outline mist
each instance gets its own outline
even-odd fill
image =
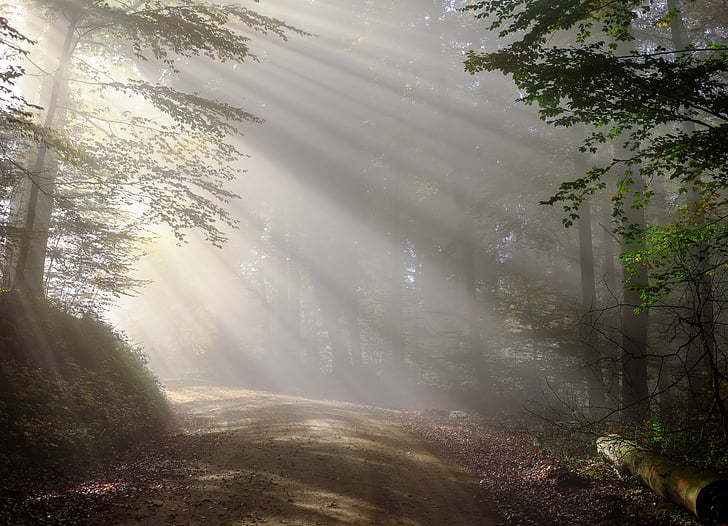
[[[9,486],[21,485],[12,508],[0,508],[0,523],[40,524],[38,516],[76,517],[73,505],[50,502],[33,511],[31,503],[63,486],[75,500],[89,487],[99,488],[89,524],[198,524],[244,524],[261,519],[282,524],[495,524],[509,516],[518,524],[668,524],[728,520],[728,358],[726,354],[726,222],[728,11],[719,0],[601,3],[586,0],[497,2],[345,0],[340,1],[19,0],[0,3],[0,342],[0,443]],[[561,490],[590,502],[590,511],[562,502]],[[136,513],[110,512],[103,498]],[[632,491],[639,484],[654,490],[646,499]],[[628,482],[614,475],[611,466],[635,476]],[[127,465],[147,466],[136,476]]]
[[[490,45],[469,13],[458,12],[459,5],[338,6],[316,2],[300,5],[261,6],[265,12],[314,35],[262,40],[253,49],[262,62],[233,70],[198,61],[180,66],[182,86],[244,107],[266,122],[246,128],[240,146],[251,157],[240,164],[246,171],[232,186],[241,198],[230,205],[238,229],[227,231],[228,241],[220,250],[195,237],[181,247],[171,239],[156,241],[134,275],[152,282],[137,297],[125,298],[110,311],[110,319],[147,350],[152,368],[164,378],[203,376],[278,390],[385,403],[391,406],[437,404],[448,408],[488,403],[526,388],[538,390],[543,356],[563,342],[575,320],[563,313],[551,338],[529,336],[537,329],[506,296],[556,294],[577,304],[579,289],[575,232],[561,229],[559,212],[537,205],[554,191],[561,176],[574,172],[574,149],[567,144],[551,153],[536,113],[517,104],[518,93],[509,80],[496,73],[472,76],[461,65],[467,49]],[[571,364],[575,390],[579,390],[579,364]],[[548,142],[563,141],[554,132]]]

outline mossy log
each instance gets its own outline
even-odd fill
[[[698,469],[669,459],[661,455],[641,448],[634,442],[617,435],[608,435],[597,439],[597,451],[615,465],[620,471],[632,473],[644,482],[649,487],[657,493],[688,509],[695,514],[701,522],[728,522],[728,479],[712,472]]]

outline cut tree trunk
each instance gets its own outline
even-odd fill
[[[636,443],[617,435],[608,435],[597,439],[597,451],[611,462],[621,471],[630,473],[638,477],[645,484],[657,493],[688,509],[697,516],[700,521],[724,523],[728,521],[728,479],[712,472],[702,470],[671,460],[666,457],[639,447]]]

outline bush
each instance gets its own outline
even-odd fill
[[[167,403],[156,380],[147,368],[145,358],[140,349],[132,346],[106,324],[93,317],[77,318],[45,304],[24,302],[14,294],[0,295],[0,464],[12,469],[34,463],[46,465],[61,461],[105,455],[165,429],[170,421]]]

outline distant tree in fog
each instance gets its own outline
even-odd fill
[[[651,1],[647,3],[628,0],[607,3],[576,0],[558,6],[548,1],[509,0],[476,2],[467,8],[510,43],[494,51],[470,51],[465,64],[468,72],[499,71],[512,76],[526,104],[537,104],[543,120],[560,127],[583,125],[591,128],[581,150],[595,153],[607,143],[614,143],[613,159],[561,184],[547,204],[562,203],[566,216],[563,221],[568,227],[583,214],[585,201],[607,189],[616,221],[615,230],[622,238],[626,280],[622,329],[622,407],[632,420],[647,418],[651,394],[688,381],[690,395],[707,414],[716,416],[728,433],[728,417],[725,406],[726,364],[725,343],[719,329],[725,295],[726,244],[728,228],[725,195],[728,184],[728,52],[728,27],[724,16],[712,17],[712,2]],[[672,324],[683,328],[686,344],[678,337],[667,343],[675,349],[676,359],[668,359],[669,352],[658,352],[659,360],[652,360],[647,349],[647,313],[655,307],[672,312]],[[651,213],[657,188],[668,188],[676,197],[670,213]],[[669,381],[657,378],[658,388],[649,388],[648,367],[653,370],[652,377],[666,375],[682,361],[681,372]],[[696,385],[690,378],[710,378],[709,385]],[[608,174],[617,172],[616,185],[608,188]],[[646,212],[657,221],[648,227]]]

